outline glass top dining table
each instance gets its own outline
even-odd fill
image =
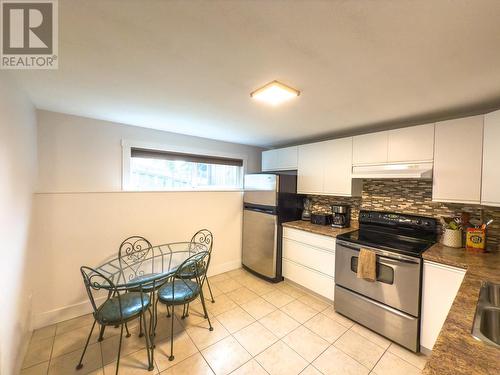
[[[110,289],[127,290],[145,288],[153,286],[159,286],[165,282],[174,275],[180,265],[191,256],[202,251],[209,251],[206,244],[195,242],[176,242],[157,245],[142,249],[136,249],[111,259],[96,267],[95,270],[104,275],[110,282],[105,281],[101,283],[100,287],[104,289]]]

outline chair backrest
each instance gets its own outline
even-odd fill
[[[128,267],[131,272],[131,277],[137,277],[138,272],[141,268],[142,264],[148,257],[148,256],[152,250],[152,243],[145,238],[141,236],[132,236],[127,238],[120,244],[118,256],[121,268]],[[151,272],[155,271],[152,268]]]
[[[94,311],[95,314],[99,308],[96,303],[96,294],[102,291],[107,293],[106,301],[115,295],[119,296],[120,294],[119,290],[116,287],[112,280],[100,272],[96,270],[86,266],[82,266],[80,269],[83,278],[86,291]]]
[[[210,252],[205,250],[196,253],[185,260],[180,264],[172,278],[174,281],[172,284],[172,296],[174,293],[174,283],[182,282],[189,287],[186,279],[182,278],[181,275],[187,272],[195,277],[191,280],[196,280],[196,282],[200,288],[200,291],[204,283],[207,276],[206,274],[209,262],[210,262]]]
[[[206,246],[209,253],[211,253],[213,246],[213,234],[207,229],[201,229],[195,233],[191,239],[191,244],[201,243],[202,244]]]

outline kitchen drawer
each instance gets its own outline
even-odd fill
[[[334,300],[334,280],[330,277],[286,259],[283,259],[283,276],[288,279],[312,291],[331,300]]]
[[[290,228],[285,227],[283,230],[283,237],[315,247],[316,247],[334,252],[335,250],[335,238],[327,236],[311,233],[301,230]]]
[[[320,272],[329,276],[334,277],[335,267],[335,254],[330,250],[326,250],[318,248],[286,238],[283,239],[283,258],[287,259],[299,264]]]

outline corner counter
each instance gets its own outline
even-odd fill
[[[479,253],[467,250],[463,248],[459,249],[447,247],[441,244],[436,244],[423,254],[423,259],[434,262],[466,269],[466,274],[435,344],[430,357],[424,369],[423,374],[431,375],[458,374],[500,374],[500,349],[481,341],[476,340],[471,334],[476,307],[482,281],[489,281],[500,283],[500,253]]]

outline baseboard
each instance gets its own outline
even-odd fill
[[[91,313],[93,311],[89,299],[81,302],[67,306],[62,307],[52,310],[44,312],[39,314],[35,314],[33,318],[33,329],[38,329],[67,320]],[[96,299],[96,302],[99,303],[99,299]],[[100,299],[106,299],[104,297]]]
[[[237,259],[239,260],[236,260],[217,265],[213,264],[210,265],[209,269],[208,276],[213,276],[226,272],[236,269],[241,268],[242,264],[241,259]]]
[[[52,310],[33,315],[33,329],[37,329],[87,314],[92,312],[92,308],[88,300],[84,300],[84,301],[67,306],[65,306]],[[209,276],[212,276],[240,268],[241,266],[241,259],[236,260],[217,265],[211,264],[208,272]]]
[[[432,350],[424,347],[424,346],[421,345],[420,348],[420,352],[425,355],[430,356],[432,354]]]

